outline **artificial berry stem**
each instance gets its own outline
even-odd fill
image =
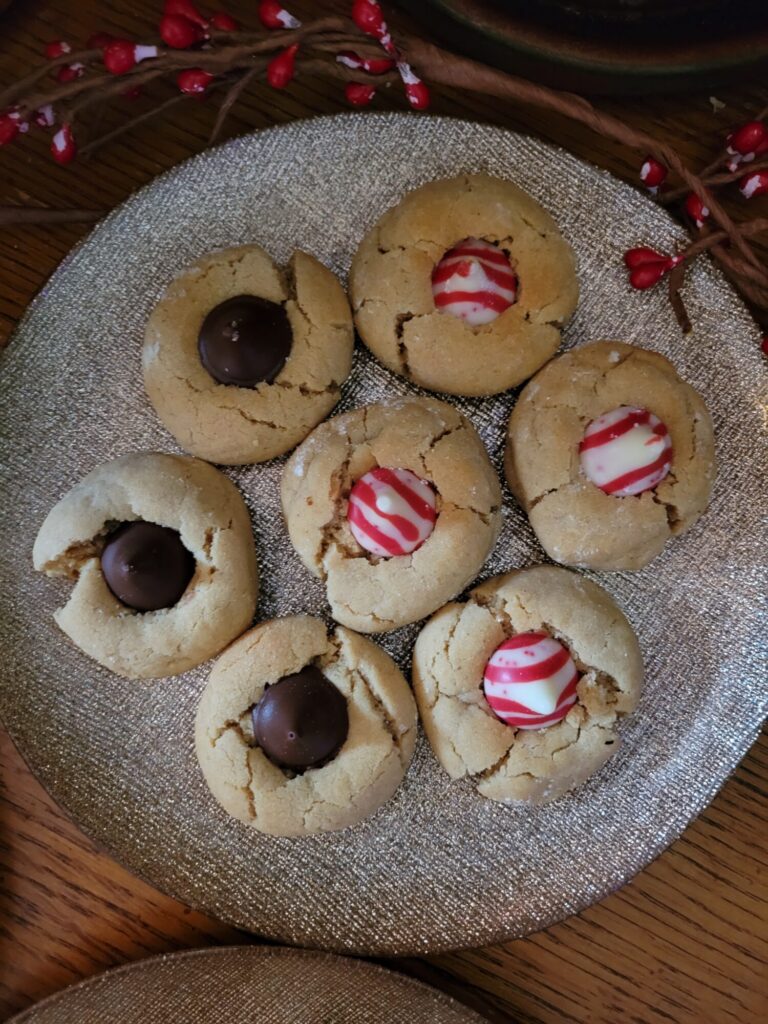
[[[745,173],[743,167],[732,172],[728,171],[717,173],[711,173],[706,176],[702,176],[700,180],[708,189],[716,188],[739,181]],[[683,186],[678,188],[667,190],[658,197],[658,201],[665,206],[677,201],[688,193],[687,187]],[[768,160],[759,160],[749,165],[749,172],[768,170]]]
[[[683,201],[686,213],[701,232],[701,242],[746,295],[768,314],[768,271],[749,243],[765,221],[749,220],[737,224],[726,212],[713,190],[737,182],[751,204],[768,191],[768,107],[751,121],[735,127],[723,141],[717,160],[697,175],[687,167],[673,148],[597,110],[579,96],[558,92],[449,53],[413,36],[393,39],[381,4],[374,0],[350,0],[351,19],[329,16],[301,24],[282,3],[264,0],[253,7],[266,31],[241,30],[226,10],[210,14],[192,0],[165,0],[158,28],[165,47],[158,52],[151,38],[145,43],[117,39],[106,33],[97,33],[80,53],[66,40],[54,40],[47,50],[48,60],[0,94],[0,145],[15,144],[32,123],[53,128],[53,156],[62,163],[74,158],[77,137],[87,134],[86,114],[92,106],[131,93],[158,78],[175,80],[179,91],[170,99],[111,133],[82,147],[82,153],[188,96],[206,96],[222,86],[226,90],[213,133],[217,132],[233,103],[249,83],[267,80],[274,88],[285,88],[299,70],[338,79],[349,104],[362,107],[372,101],[376,87],[400,81],[409,104],[419,111],[431,101],[427,82],[453,86],[562,113],[647,157],[640,178],[651,190],[665,186],[660,202]],[[682,261],[658,254],[666,263],[647,262],[637,267],[636,282],[644,288],[667,276],[673,305],[680,304],[679,287],[685,267],[699,250],[688,248]],[[675,187],[665,187],[670,176]]]

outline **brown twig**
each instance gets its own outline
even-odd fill
[[[81,147],[80,152],[83,156],[89,155],[107,143],[129,131],[136,126],[154,117],[165,110],[181,102],[193,98],[185,94],[180,93],[167,99],[158,106],[132,118],[107,133],[97,137]]]
[[[5,227],[17,225],[51,224],[85,222],[96,220],[105,215],[104,210],[74,209],[60,209],[8,206],[2,206],[0,210],[0,226]]]
[[[692,325],[688,315],[680,293],[681,287],[684,281],[685,269],[684,264],[679,264],[669,273],[668,293],[671,306],[682,331],[685,334],[691,333]]]
[[[262,68],[258,66],[254,66],[233,83],[228,90],[219,108],[218,114],[209,138],[209,144],[213,144],[217,138],[222,128],[228,114],[244,90]]]
[[[731,172],[724,172],[717,174],[701,175],[703,183],[709,188],[723,186],[739,180],[746,174],[768,169],[768,160],[745,163],[738,170]],[[663,205],[668,205],[688,194],[690,190],[685,186],[660,193],[657,197],[657,201]],[[719,162],[715,167],[721,166]]]
[[[41,107],[54,104],[60,123],[71,123],[93,104],[107,100],[132,88],[196,65],[217,79],[208,89],[227,87],[211,135],[211,142],[218,136],[225,119],[245,88],[263,71],[271,58],[293,43],[299,44],[300,69],[346,82],[358,81],[380,86],[400,79],[395,71],[378,77],[340,64],[334,59],[340,50],[351,49],[364,56],[382,56],[376,40],[358,33],[345,18],[330,16],[307,22],[298,29],[275,32],[213,32],[208,49],[166,50],[117,77],[94,68],[103,55],[97,50],[73,52],[39,67],[0,94],[0,110],[15,107],[21,117],[30,117]],[[399,40],[402,52],[427,80],[560,113],[587,126],[595,132],[635,150],[652,153],[683,183],[661,196],[661,203],[670,203],[693,191],[710,210],[710,226],[685,252],[685,262],[669,275],[670,300],[682,325],[690,327],[679,294],[685,267],[697,253],[708,250],[735,284],[768,318],[768,269],[753,250],[749,239],[766,229],[766,221],[733,222],[712,191],[739,178],[743,173],[768,167],[768,160],[728,174],[720,170],[724,153],[697,175],[687,167],[673,146],[660,141],[593,107],[586,99],[572,93],[556,91],[445,51],[415,36]],[[187,97],[178,94],[81,148],[86,154]],[[52,70],[78,61],[90,66],[91,71],[76,81],[41,87],[42,79]],[[45,216],[48,211],[33,211],[33,216]],[[768,106],[756,119],[768,116]]]
[[[69,83],[59,84],[26,97],[26,89],[35,84],[51,70],[59,66],[77,62],[101,66],[101,50],[89,50],[74,52],[51,61],[0,93],[0,111],[18,104],[21,113],[26,116],[45,104],[55,104],[91,91],[118,93],[132,85],[142,84],[169,71],[185,69],[193,65],[213,73],[229,70],[254,56],[277,53],[293,43],[310,44],[315,36],[340,34],[349,39],[348,22],[342,18],[331,16],[306,23],[300,28],[279,33],[243,34],[246,41],[240,41],[241,34],[227,34],[230,45],[204,50],[160,50],[157,57],[143,62],[117,78],[109,73],[86,75]]]
[[[4,110],[13,106],[18,98],[25,95],[27,90],[59,67],[78,62],[87,65],[101,58],[101,50],[84,50],[77,53],[70,53],[57,59],[51,60],[34,69],[27,75],[21,78],[0,93],[0,110]]]

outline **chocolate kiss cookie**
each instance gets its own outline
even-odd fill
[[[579,346],[551,361],[521,392],[509,420],[504,466],[510,489],[529,516],[531,525],[548,556],[561,563],[604,571],[641,569],[660,553],[667,541],[687,531],[706,510],[717,473],[712,419],[701,396],[679,376],[671,362],[658,353],[617,341],[599,341]]]
[[[354,338],[351,314],[344,290],[334,274],[310,255],[295,251],[287,267],[279,267],[262,247],[250,245],[207,254],[183,271],[169,284],[148,319],[142,356],[146,391],[159,418],[184,449],[211,462],[234,465],[262,462],[289,451],[327,416],[340,397],[340,388],[351,368]]]
[[[281,479],[281,500],[290,540],[309,572],[323,580],[334,620],[365,633],[383,632],[419,620],[462,591],[473,580],[493,548],[501,523],[501,489],[494,469],[475,427],[451,405],[437,400],[408,397],[362,407],[325,421],[305,440],[287,462]]]
[[[227,814],[268,835],[300,836],[346,828],[368,816],[392,797],[408,769],[417,736],[416,708],[409,686],[391,658],[372,641],[340,626],[329,634],[324,622],[304,614],[263,622],[246,633],[220,656],[213,668],[200,700],[195,722],[195,749],[206,783]]]
[[[80,481],[51,509],[34,543],[33,558],[36,570],[73,581],[68,601],[53,614],[58,625],[82,651],[113,672],[132,679],[179,674],[216,654],[251,624],[258,590],[256,556],[248,511],[236,487],[214,467],[192,458],[158,453],[134,453],[99,466]]]

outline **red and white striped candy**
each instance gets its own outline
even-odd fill
[[[495,244],[476,238],[467,238],[446,253],[434,269],[432,276],[432,290],[436,308],[464,320],[471,326],[479,326],[491,322],[516,301],[517,279],[505,254]]]
[[[487,663],[484,674],[483,688],[486,699],[494,714],[509,726],[522,729],[538,729],[554,724],[562,719],[577,699],[576,689],[580,676],[568,650],[559,642],[544,632],[529,632],[514,636],[500,645]]]
[[[421,546],[433,531],[436,518],[436,495],[431,485],[408,470],[379,467],[365,474],[354,485],[349,496],[348,519],[352,534],[364,549],[377,556],[388,557],[409,554]]]
[[[657,486],[667,476],[673,456],[671,443],[666,426],[654,415],[643,408],[620,407],[599,417],[590,423],[580,444],[580,464],[588,479],[606,493],[620,497],[638,495]]]

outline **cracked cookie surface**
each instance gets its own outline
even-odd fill
[[[269,835],[299,836],[345,828],[369,816],[392,796],[402,780],[413,756],[417,730],[416,704],[407,683],[392,659],[373,642],[339,626],[330,636],[323,621],[303,614],[258,624],[223,653],[214,666],[199,705],[195,724],[195,747],[203,775],[214,797],[230,815]],[[348,738],[329,763],[297,774],[280,769],[255,743],[250,712],[270,685],[312,663],[346,698],[349,717]]]
[[[284,468],[281,484],[281,500],[291,542],[309,571],[324,580],[333,617],[342,624],[366,633],[384,632],[421,619],[462,591],[471,582],[491,552],[501,524],[501,491],[498,479],[484,446],[471,423],[451,405],[434,399],[403,398],[367,406],[336,417],[320,425],[294,452]],[[436,488],[437,516],[433,530],[424,543],[409,555],[378,559],[364,550],[354,538],[347,519],[349,493],[354,483],[376,466],[409,470]]]
[[[600,570],[641,569],[660,552],[669,538],[685,532],[701,515],[708,505],[716,473],[713,429],[710,415],[699,393],[679,378],[672,364],[662,355],[621,342],[599,341],[572,350],[552,361],[523,389],[510,417],[505,455],[505,472],[509,486],[524,508],[546,553],[557,562]],[[673,447],[669,474],[654,488],[637,496],[619,497],[605,493],[584,475],[579,460],[579,445],[590,422],[618,406],[634,406],[649,410],[667,426]]]
[[[545,363],[559,348],[562,325],[575,310],[578,294],[573,252],[550,215],[531,197],[511,182],[481,174],[434,181],[406,195],[397,206],[389,210],[364,238],[354,258],[350,274],[350,292],[357,328],[365,344],[389,369],[430,390],[473,396],[497,394],[523,382]],[[495,244],[507,253],[518,281],[516,301],[490,323],[475,328],[436,307],[432,289],[431,272],[448,250],[467,237],[476,237]]]
[[[337,403],[341,385],[350,371],[354,339],[351,315],[345,293],[335,276],[312,256],[296,251],[287,270],[280,270],[266,252],[254,244],[211,253],[187,268],[169,285],[148,320],[143,350],[144,381],[148,396],[162,422],[187,452],[220,464],[244,464],[264,461],[291,450]],[[271,383],[264,381],[252,388],[218,383],[203,366],[198,350],[198,333],[207,314],[221,303],[240,295],[253,295],[284,305],[292,332],[292,347],[286,363]]]
[[[633,629],[609,595],[593,582],[559,567],[539,566],[493,578],[471,592],[466,602],[448,604],[433,616],[418,636],[413,655],[413,683],[422,723],[437,758],[452,778],[471,777],[481,795],[500,802],[545,803],[564,794],[591,776],[618,748],[617,722],[637,706],[643,678],[642,657]],[[577,688],[577,701],[562,720],[546,728],[520,731],[503,723],[489,708],[482,688],[485,666],[496,648],[510,636],[543,629],[567,647],[581,675]]]
[[[68,492],[49,513],[35,541],[33,559],[36,570],[75,580],[68,602],[54,613],[57,624],[78,647],[108,669],[127,678],[147,678],[179,674],[218,653],[250,624],[254,614],[258,589],[257,563],[249,515],[237,488],[214,467],[193,458],[157,453],[136,453],[113,460],[94,469]],[[115,597],[104,579],[100,558],[107,536],[116,524],[142,520],[174,529],[196,562],[193,576],[182,597],[171,607],[141,613],[128,608]]]

